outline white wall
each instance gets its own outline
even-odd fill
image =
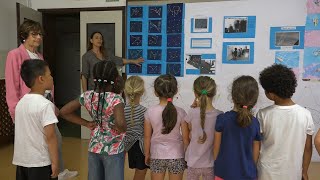
[[[126,4],[126,0],[120,0],[112,2],[106,2],[106,0],[31,0],[32,4],[32,8],[37,9],[43,9],[62,8],[79,8],[98,7],[108,7],[121,6],[125,6]]]
[[[16,2],[20,3],[26,6],[28,5],[28,0],[1,0],[0,3],[0,22],[1,26],[0,31],[0,79],[4,79],[4,73],[6,57],[9,50],[10,50],[17,47],[17,31],[16,6]]]

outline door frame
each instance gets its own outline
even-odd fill
[[[43,19],[45,19],[45,16],[48,15],[70,14],[74,14],[79,13],[79,15],[81,11],[113,11],[117,10],[118,11],[122,11],[122,53],[122,57],[125,58],[126,52],[125,48],[126,48],[126,25],[126,7],[124,6],[120,7],[105,7],[87,8],[67,8],[49,9],[38,9],[38,11],[42,13]],[[44,24],[45,26],[45,23]],[[44,55],[45,57],[45,54]]]

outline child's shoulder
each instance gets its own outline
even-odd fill
[[[220,118],[228,118],[235,117],[236,116],[236,112],[234,111],[229,111],[225,112],[219,111],[220,112],[218,116]]]

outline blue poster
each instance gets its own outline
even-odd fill
[[[183,61],[184,47],[184,3],[176,3],[157,6],[128,6],[127,26],[129,29],[127,32],[127,58],[134,59],[141,57],[145,60],[141,66],[131,65],[127,65],[127,71],[128,75],[140,75],[153,76],[168,73],[178,76],[184,76],[184,65]]]
[[[304,38],[305,26],[292,26],[288,27],[271,27],[270,30],[270,49],[281,49],[285,47],[290,47],[293,49],[303,49],[304,47]]]

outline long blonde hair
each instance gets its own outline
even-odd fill
[[[212,103],[213,102],[208,102],[208,97],[211,98],[213,98],[216,94],[216,85],[215,81],[211,78],[207,76],[200,76],[195,80],[193,85],[194,91],[195,94],[199,97],[200,105],[200,120],[201,118],[200,124],[203,131],[203,135],[199,137],[198,142],[198,143],[202,144],[206,141],[207,137],[207,135],[204,129],[206,112],[206,108],[208,103]]]
[[[134,105],[135,105],[134,101],[136,97],[139,97],[143,95],[145,90],[144,86],[144,82],[142,78],[138,76],[132,76],[128,78],[125,83],[125,87],[124,91],[127,98],[128,98],[131,109],[131,126],[135,125],[134,124],[133,118],[134,110]]]

